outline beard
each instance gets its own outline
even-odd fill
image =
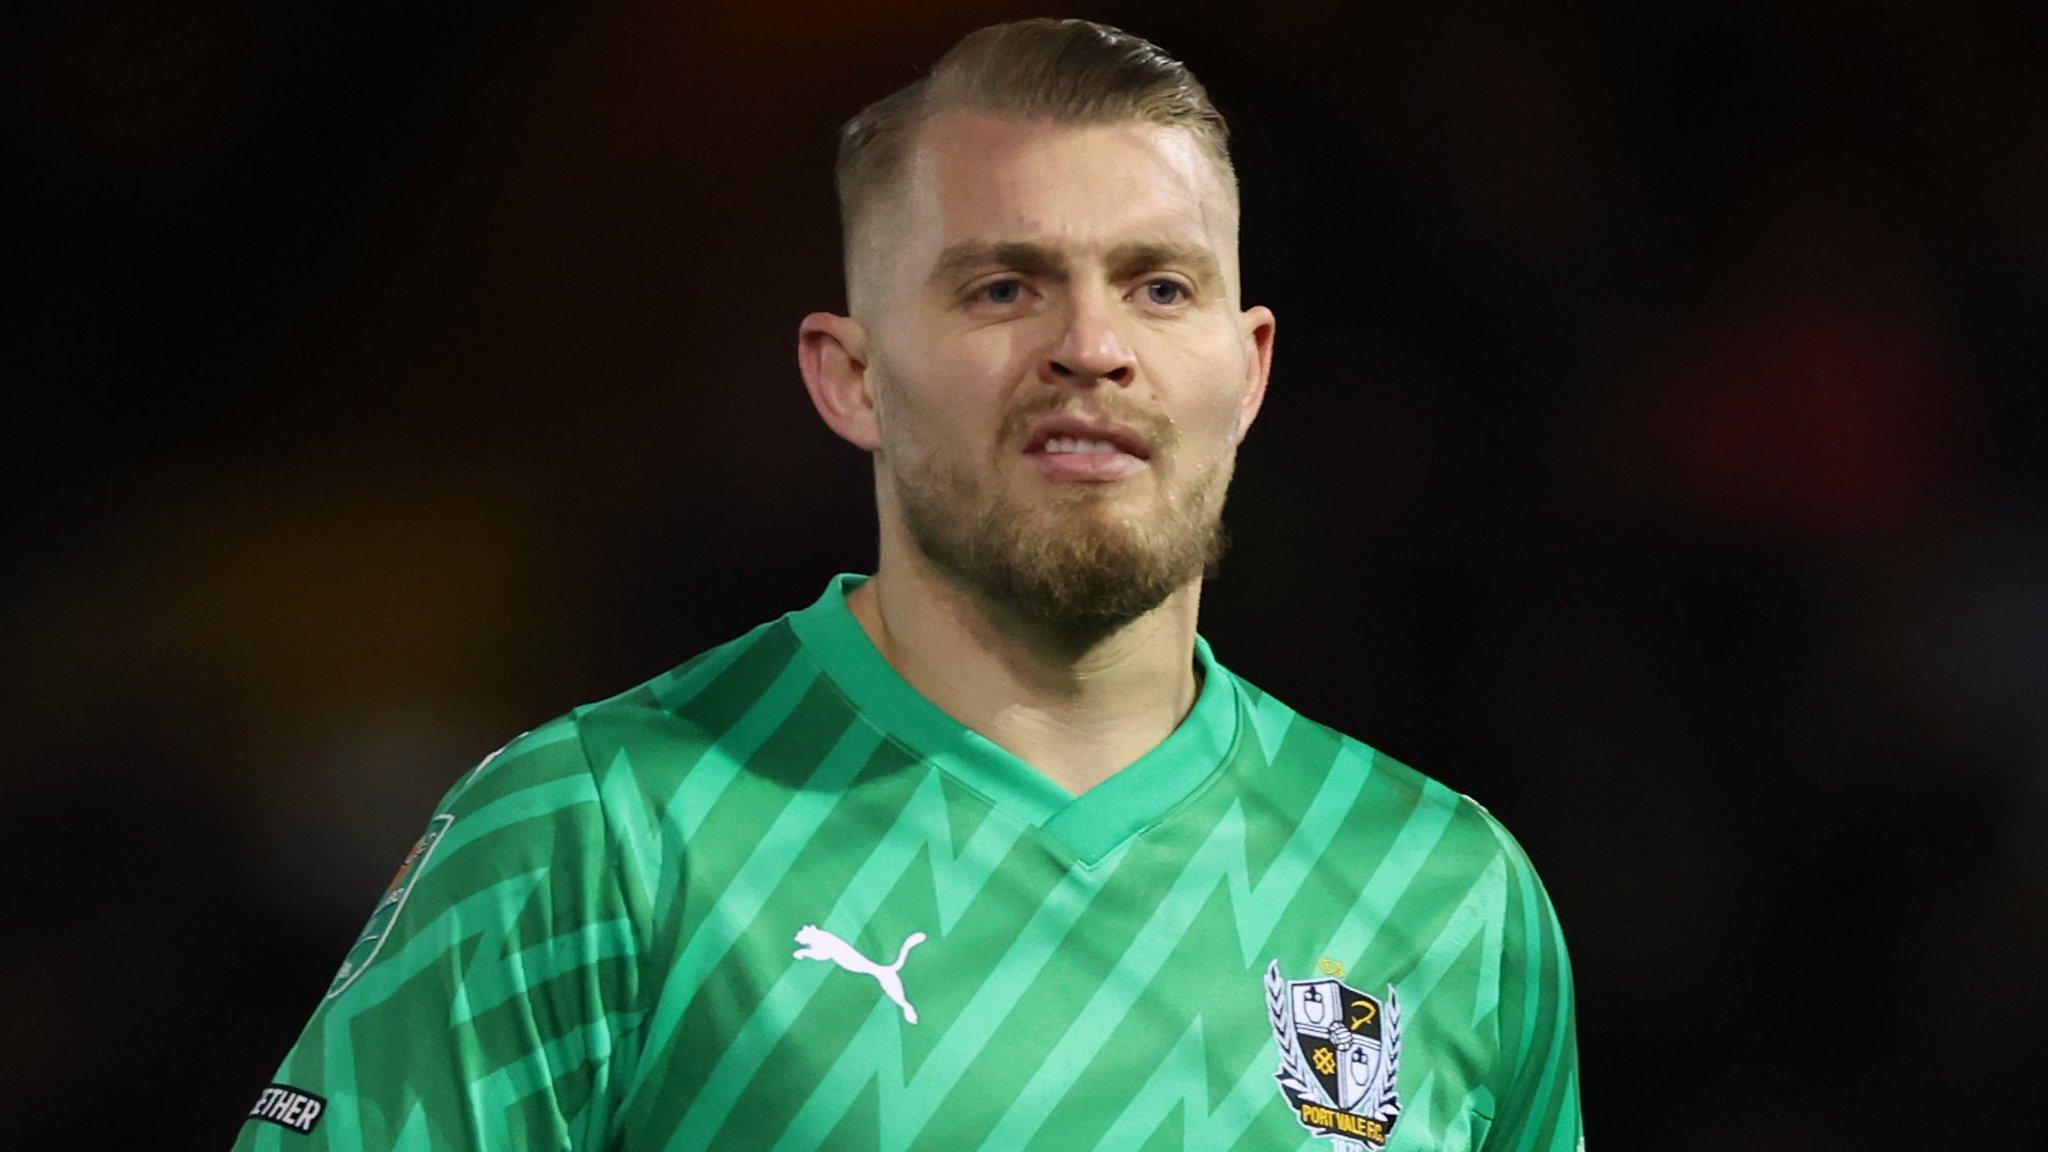
[[[975,470],[927,456],[890,473],[908,534],[928,559],[1030,622],[1079,638],[1105,635],[1154,609],[1175,591],[1216,568],[1229,545],[1220,517],[1235,461],[1227,454],[1214,466],[1190,477],[1177,489],[1163,482],[1155,506],[1140,513],[1120,510],[1127,500],[1094,484],[1056,484],[1037,501],[1018,500],[995,470]],[[1034,412],[1011,419],[998,443],[1007,446],[1017,443]],[[1169,446],[1155,437],[1154,468],[1158,468]],[[1144,430],[1149,423],[1126,418],[1124,422]]]

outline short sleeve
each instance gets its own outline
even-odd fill
[[[1500,837],[1510,865],[1500,970],[1499,1028],[1494,1072],[1490,1078],[1496,1104],[1493,1123],[1483,1145],[1485,1152],[1580,1152],[1584,1145],[1580,1110],[1573,982],[1569,958],[1556,912],[1531,863],[1513,838],[1501,830]]]
[[[574,721],[565,718],[519,738],[470,772],[449,792],[375,908],[272,1084],[260,1090],[235,1146],[239,1150],[378,1152],[394,1149],[599,1149],[613,1144],[612,1122],[629,1079],[638,1011],[640,926],[624,894],[603,809]]]

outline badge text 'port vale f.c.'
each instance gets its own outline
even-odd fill
[[[1325,973],[1335,968],[1336,975],[1292,981],[1281,976],[1278,959],[1270,963],[1265,978],[1267,1009],[1279,1055],[1275,1078],[1301,1125],[1345,1152],[1377,1152],[1386,1145],[1402,1107],[1396,1092],[1400,1058],[1401,1020],[1398,998],[1389,984],[1384,1001],[1341,982],[1342,969],[1325,963]]]

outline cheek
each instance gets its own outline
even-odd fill
[[[967,329],[936,340],[934,346],[937,356],[943,358],[960,390],[982,396],[1001,395],[1031,373],[1035,363],[1047,353],[1056,339],[1048,335],[1056,327],[1045,317]]]
[[[919,418],[924,425],[943,431],[950,445],[957,451],[981,451],[993,446],[1006,418],[1016,402],[1018,385],[1029,375],[1028,337],[1020,325],[1007,325],[935,339],[919,362],[920,403]]]
[[[1215,347],[1202,349],[1203,354],[1187,356],[1168,379],[1186,382],[1180,403],[1175,406],[1177,425],[1183,449],[1205,461],[1230,454],[1234,450],[1243,385],[1243,367],[1229,343],[1217,340]]]
[[[1187,422],[1185,443],[1193,450],[1189,453],[1200,473],[1207,475],[1233,458],[1236,448],[1236,406],[1234,402],[1211,400]]]
[[[885,450],[907,463],[936,459],[962,460],[981,456],[990,450],[1003,423],[1005,392],[994,386],[1001,357],[966,356],[964,349],[953,348],[950,355],[924,355],[911,364],[896,360],[885,384],[877,390],[882,400],[881,430]]]

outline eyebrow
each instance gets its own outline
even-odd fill
[[[951,245],[941,252],[928,281],[942,287],[980,270],[1000,268],[1054,278],[1067,276],[1067,261],[1053,248],[1027,241],[990,242],[969,240]],[[1117,245],[1108,252],[1105,262],[1112,277],[1119,279],[1155,269],[1177,268],[1189,272],[1200,284],[1220,280],[1220,267],[1214,254],[1200,245],[1174,240],[1138,240]]]

